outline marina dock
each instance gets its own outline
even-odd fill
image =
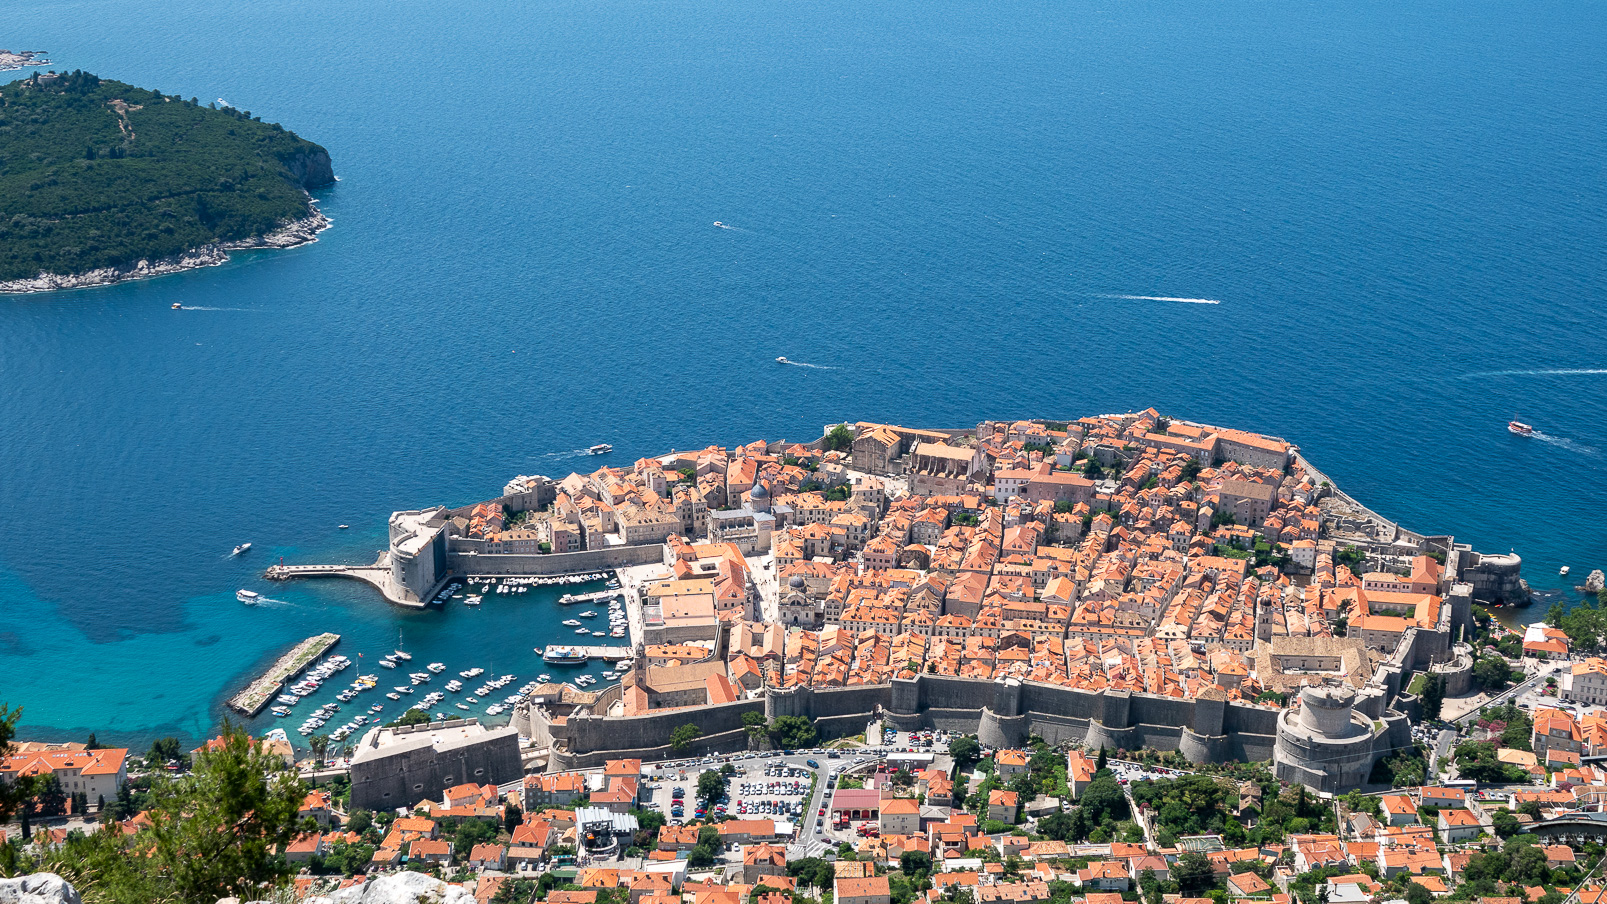
[[[255,716],[281,691],[286,681],[300,673],[340,641],[340,634],[324,633],[304,640],[274,663],[267,672],[230,700],[228,704],[231,708],[248,716]]]
[[[591,646],[575,644],[552,644],[542,648],[536,648],[545,656],[551,651],[563,649],[574,649],[586,654],[589,659],[595,659],[610,662],[632,658],[633,651],[631,647],[609,646]]]
[[[566,594],[558,600],[561,605],[571,605],[605,601],[617,597],[622,597],[625,592],[621,589],[613,589],[578,595]]]

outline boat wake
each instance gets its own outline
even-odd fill
[[[233,308],[227,307],[197,306],[190,306],[180,305],[177,309],[187,311],[221,311],[244,312],[248,312],[252,309]]]
[[[1537,430],[1531,434],[1527,438],[1539,440],[1579,454],[1592,455],[1600,455],[1599,450],[1591,446],[1585,445],[1563,437],[1553,436]]]
[[[777,362],[785,365],[811,369],[832,370],[839,369],[833,366],[820,365],[790,360],[783,358],[778,358]]]
[[[1465,375],[1465,377],[1533,376],[1570,376],[1593,375],[1607,375],[1607,368],[1551,368],[1547,369],[1515,369],[1473,373]]]
[[[1153,301],[1179,303],[1194,304],[1217,305],[1222,303],[1218,300],[1195,298],[1116,294],[1108,294],[1096,293],[1094,297],[1121,300]]]

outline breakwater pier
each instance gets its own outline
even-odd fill
[[[228,705],[233,709],[248,716],[256,716],[281,690],[285,682],[301,672],[340,641],[340,634],[324,633],[304,640],[274,663],[264,674],[229,701]]]

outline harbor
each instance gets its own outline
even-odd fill
[[[267,672],[230,700],[229,707],[249,717],[254,717],[281,691],[286,681],[300,673],[338,643],[342,637],[338,634],[324,633],[305,639],[274,663]]]

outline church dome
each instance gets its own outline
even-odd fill
[[[802,592],[805,588],[805,579],[800,575],[794,574],[789,580],[789,588]]]
[[[769,498],[769,491],[762,482],[756,482],[753,486],[750,492],[750,498]]]

